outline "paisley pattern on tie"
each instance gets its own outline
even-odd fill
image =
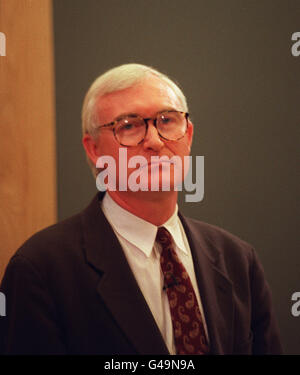
[[[160,260],[161,266],[164,276],[164,290],[167,294],[169,301],[174,334],[175,343],[177,354],[209,354],[209,349],[204,328],[203,321],[194,290],[192,286],[191,281],[188,274],[173,248],[173,244],[172,237],[166,228],[160,227],[157,233],[156,241],[161,244],[162,250]]]

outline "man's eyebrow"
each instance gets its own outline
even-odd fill
[[[140,117],[142,116],[137,113],[131,112],[125,112],[127,113],[123,113],[117,116],[114,120],[115,121],[116,121],[125,117],[134,117],[138,116]]]
[[[171,107],[166,107],[160,111],[155,114],[157,115],[164,112],[171,111],[175,111],[179,110],[175,108],[170,106]]]

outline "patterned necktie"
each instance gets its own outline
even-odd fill
[[[172,237],[168,230],[160,226],[157,233],[156,241],[161,244],[162,250],[160,260],[161,266],[164,276],[164,289],[167,293],[169,301],[171,315],[173,327],[175,343],[177,354],[208,354],[209,350],[201,314],[194,290],[186,270],[173,249]]]

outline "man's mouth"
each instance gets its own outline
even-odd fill
[[[141,165],[140,168],[143,169],[144,169],[145,167],[150,168],[148,167],[153,168],[151,167],[155,168],[161,166],[166,166],[171,164],[175,164],[170,160],[164,159],[160,160],[153,160],[148,162]]]

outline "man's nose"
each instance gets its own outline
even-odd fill
[[[153,121],[150,120],[148,123],[148,128],[147,133],[144,139],[143,145],[144,149],[150,149],[155,151],[159,151],[164,145],[164,143],[162,139],[160,137],[156,128],[153,124]]]

